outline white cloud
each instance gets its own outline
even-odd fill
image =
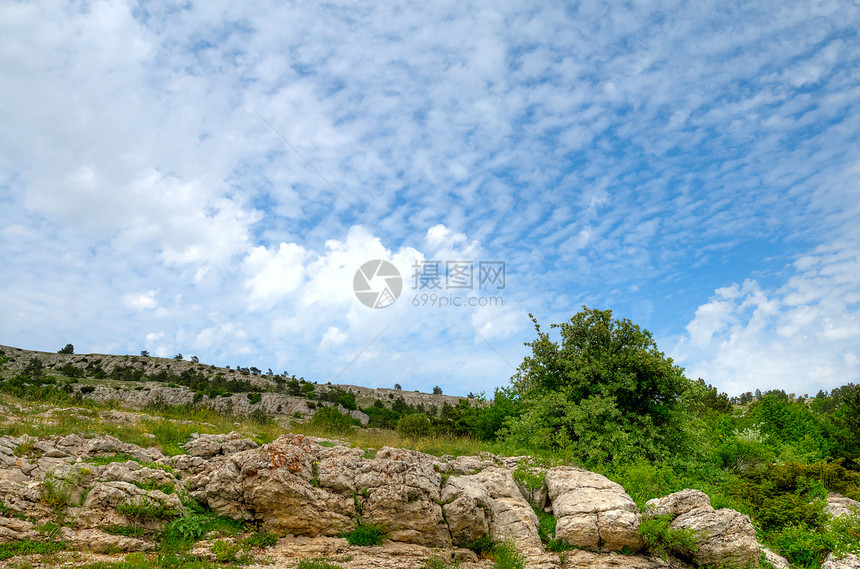
[[[687,334],[675,348],[677,360],[687,365],[688,376],[703,378],[734,394],[759,388],[782,389],[800,394],[831,388],[860,378],[860,350],[855,339],[860,335],[860,316],[856,309],[860,296],[860,242],[837,241],[802,257],[792,265],[794,273],[782,287],[765,291],[757,282],[750,280],[717,290],[711,301],[698,307],[695,317],[687,326]]]
[[[131,293],[123,295],[123,302],[132,309],[139,310],[148,310],[158,308],[158,301],[154,298],[157,294],[157,290],[150,290],[145,293]]]

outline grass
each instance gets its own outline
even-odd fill
[[[377,449],[384,447],[402,448],[419,451],[435,456],[450,455],[455,456],[476,455],[482,452],[491,452],[498,453],[501,448],[497,445],[476,440],[471,438],[442,435],[435,437],[407,438],[400,435],[393,430],[352,428],[347,431],[339,431],[335,432],[308,422],[293,422],[290,426],[290,432],[297,434],[327,438],[333,438],[346,441],[357,447]]]
[[[75,565],[76,569],[217,569],[238,569],[237,565],[226,565],[196,558],[190,556],[165,554],[147,555],[140,553],[132,553],[125,556],[124,560],[112,562],[98,562],[87,564]]]
[[[136,499],[132,501],[124,504],[120,504],[116,507],[118,512],[133,520],[140,520],[149,519],[162,520],[174,518],[178,515],[177,511],[159,504],[142,499]]]
[[[296,566],[296,569],[343,569],[342,566],[329,562],[328,559],[323,557],[324,558],[304,559],[300,560]]]
[[[43,555],[52,553],[66,549],[66,542],[48,541],[22,540],[20,541],[4,542],[0,544],[0,560],[3,560],[20,555],[38,554]]]
[[[381,544],[385,534],[379,526],[362,522],[356,522],[354,529],[350,532],[343,535],[350,545],[363,546],[372,546]]]
[[[226,434],[234,430],[262,444],[270,442],[285,432],[273,421],[262,422],[249,417],[242,417],[189,406],[174,407],[162,405],[147,408],[140,422],[131,422],[109,419],[103,412],[118,408],[117,402],[100,403],[91,400],[57,402],[64,407],[75,407],[67,412],[54,412],[49,418],[37,416],[58,406],[50,401],[31,401],[7,394],[0,394],[0,403],[10,408],[10,414],[0,421],[0,434],[18,437],[25,434],[38,438],[76,434],[89,438],[110,435],[124,442],[147,448],[155,442],[166,455],[184,454],[182,445],[190,439],[191,433],[212,434]],[[86,461],[95,464],[128,461],[130,456],[118,454],[93,457]],[[31,451],[31,445],[24,445],[18,451],[23,455]],[[161,467],[138,461],[144,466]]]

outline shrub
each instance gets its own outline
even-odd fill
[[[247,548],[254,547],[267,548],[275,545],[278,540],[278,536],[269,532],[264,532],[256,532],[242,540],[242,546]]]
[[[335,407],[322,407],[316,411],[310,422],[311,425],[329,431],[336,433],[348,432],[353,425],[360,425],[360,421],[342,413]]]
[[[324,558],[320,558],[316,559],[301,559],[296,566],[296,569],[344,569],[339,565],[330,563]]]
[[[471,550],[478,555],[483,557],[489,555],[493,550],[496,544],[492,537],[490,535],[486,535],[475,540],[461,545],[463,547]]]
[[[262,396],[260,393],[248,393],[247,396],[249,401],[252,406],[261,402]]]
[[[217,540],[211,545],[210,550],[216,557],[217,561],[222,562],[236,561],[236,555],[239,549],[238,545],[231,544],[223,540]]]
[[[428,437],[431,433],[431,424],[429,419],[425,414],[419,413],[402,416],[397,424],[396,429],[397,433],[404,437],[411,438]]]
[[[177,511],[142,498],[136,498],[129,502],[117,505],[117,511],[129,518],[137,520],[142,519],[167,519],[172,518],[178,514]]]
[[[494,569],[524,569],[525,565],[525,556],[519,552],[513,542],[509,541],[496,544],[491,555],[494,561]]]
[[[668,559],[670,552],[684,555],[697,551],[697,546],[694,539],[696,533],[692,530],[677,530],[670,527],[672,519],[671,515],[660,516],[643,518],[641,522],[639,532],[643,539],[648,550],[653,554],[660,556],[664,561]]]
[[[379,545],[382,541],[384,534],[382,530],[379,526],[359,521],[357,521],[352,532],[342,535],[350,545],[365,546],[370,546]]]

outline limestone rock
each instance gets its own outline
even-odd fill
[[[567,569],[669,569],[670,565],[659,558],[636,555],[623,555],[616,553],[598,553],[581,550],[573,550],[567,553],[565,567]]]
[[[697,509],[705,509],[710,511],[714,511],[711,505],[709,497],[703,491],[692,489],[685,489],[661,498],[657,498],[650,500],[646,503],[645,511],[648,515],[657,516],[670,515],[674,517],[684,514]]]
[[[227,455],[258,447],[257,443],[245,437],[234,431],[226,435],[210,434],[192,434],[192,440],[184,445],[188,455],[194,457],[210,458],[219,455]]]
[[[419,452],[383,447],[372,460],[362,461],[355,475],[355,482],[362,516],[372,523],[380,525],[391,540],[433,547],[450,544],[450,537],[440,504],[441,475],[433,468],[435,458]]]
[[[791,565],[788,560],[767,548],[762,547],[762,552],[765,556],[765,560],[775,569],[791,569]]]
[[[598,474],[571,466],[562,466],[550,469],[546,476],[546,484],[553,511],[557,519],[556,538],[572,545],[596,551],[619,551],[625,548],[637,552],[644,545],[638,533],[640,516],[635,504],[621,486]]]
[[[836,493],[830,493],[827,498],[827,502],[824,510],[833,517],[839,517],[860,514],[860,502],[851,499]]]
[[[860,569],[860,557],[856,554],[848,554],[842,557],[838,557],[831,553],[821,565],[821,569]]]
[[[513,478],[511,471],[498,467],[491,467],[467,478],[480,482],[486,489],[491,499],[490,505],[492,510],[492,515],[490,521],[490,533],[496,538],[502,540],[512,540],[521,552],[528,554],[537,551],[543,551],[538,531],[538,518],[531,507],[521,494]]]
[[[757,563],[761,553],[761,547],[757,541],[755,529],[749,517],[731,509],[710,510],[706,508],[699,508],[678,516],[669,526],[674,529],[689,529],[695,532],[693,539],[697,546],[696,552],[681,551],[681,553],[691,559],[698,565],[716,565],[741,568]]]
[[[453,543],[458,544],[466,544],[489,534],[490,530],[490,521],[492,514],[492,501],[486,488],[479,482],[469,477],[461,477],[451,476],[443,486],[441,497],[445,519],[447,520]]]

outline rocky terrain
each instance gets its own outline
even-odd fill
[[[7,378],[26,370],[33,358],[38,359],[42,375],[63,378],[71,375],[73,382],[66,381],[64,386],[71,395],[100,402],[119,401],[125,406],[139,409],[154,402],[170,405],[193,405],[236,414],[247,414],[257,410],[272,415],[311,417],[318,407],[332,403],[316,403],[302,393],[291,394],[285,386],[294,376],[256,368],[219,367],[185,359],[173,359],[144,356],[93,354],[68,354],[41,352],[0,345],[0,354],[6,361],[0,370],[0,379]],[[310,382],[301,378],[301,387],[312,385],[313,399],[335,390],[351,394],[360,407],[367,407],[378,401],[389,407],[398,399],[408,406],[437,410],[446,404],[456,406],[464,397],[389,388],[370,388],[352,385]],[[176,379],[194,376],[224,382],[242,383],[237,393],[220,393],[202,392],[168,381],[151,381],[158,376]],[[368,417],[360,411],[339,406],[341,411],[367,424]],[[259,392],[259,399],[249,399],[246,392]]]
[[[686,490],[649,502],[643,513],[619,485],[598,474],[570,466],[539,469],[525,457],[476,456],[438,457],[403,449],[362,450],[340,441],[286,434],[265,445],[235,433],[194,435],[183,446],[184,453],[168,457],[155,447],[145,448],[108,436],[0,437],[0,539],[5,543],[59,543],[47,567],[102,559],[121,559],[124,553],[156,551],[159,530],[218,516],[237,525],[232,535],[209,531],[196,537],[190,554],[211,560],[241,557],[252,566],[294,566],[301,559],[325,557],[343,568],[421,568],[432,558],[465,568],[492,567],[493,562],[476,554],[474,544],[486,538],[513,543],[533,568],[591,567],[646,568],[685,566],[755,567],[763,559],[781,569],[787,562],[760,547],[750,518],[730,509],[714,510],[704,492]],[[670,550],[666,560],[649,552],[639,530],[643,520],[663,515],[673,530],[688,530],[693,542]],[[367,547],[350,544],[346,537],[358,528],[373,528],[382,543]],[[548,550],[537,513],[541,511],[555,518],[554,551]],[[830,503],[835,513],[849,512],[859,504],[834,494]],[[857,558],[828,561],[828,568],[851,567]],[[249,535],[271,536],[266,548],[254,545]],[[6,567],[25,558],[2,560]]]

